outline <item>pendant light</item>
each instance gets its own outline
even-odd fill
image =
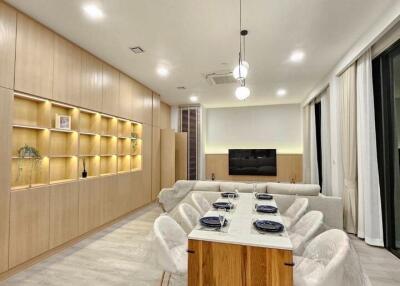
[[[240,101],[245,99],[250,96],[250,91],[248,87],[246,87],[246,78],[248,74],[249,68],[249,64],[245,60],[245,38],[248,34],[248,30],[242,30],[242,4],[240,0],[240,15],[239,19],[240,31],[239,54],[238,65],[234,69],[232,73],[233,77],[240,82],[240,86],[235,90],[235,95]],[[243,47],[243,53],[242,50],[242,45]]]

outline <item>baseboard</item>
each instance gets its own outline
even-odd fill
[[[4,272],[0,274],[0,281],[5,280],[14,275],[56,254],[70,247],[87,238],[100,231],[113,225],[134,214],[139,213],[151,205],[157,203],[154,201],[151,202],[117,218],[100,226],[65,243],[61,245],[47,251],[35,257]]]

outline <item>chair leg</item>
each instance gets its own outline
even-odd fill
[[[171,277],[172,275],[172,273],[169,273],[168,282],[167,281],[167,286],[169,286]]]
[[[162,274],[160,286],[163,286],[164,279],[165,275],[165,271],[163,271],[163,274]]]

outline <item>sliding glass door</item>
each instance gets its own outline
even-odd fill
[[[373,66],[374,94],[376,121],[377,141],[378,161],[382,202],[384,230],[385,236],[385,247],[400,258],[400,155],[399,157],[400,149],[400,41],[373,60]]]

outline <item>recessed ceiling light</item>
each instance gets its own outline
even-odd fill
[[[305,57],[305,53],[304,52],[300,50],[295,50],[297,51],[293,51],[290,57],[290,61],[297,63],[303,61],[304,57]]]
[[[190,101],[193,102],[197,102],[198,101],[198,97],[196,96],[190,96]]]
[[[163,67],[159,67],[158,69],[157,67],[157,72],[161,77],[165,77],[168,76],[169,72],[169,70],[167,68]]]
[[[288,92],[284,89],[278,89],[276,93],[278,97],[279,95],[281,97],[286,95],[287,93]]]
[[[104,15],[102,10],[100,8],[93,4],[87,4],[83,6],[83,8],[84,12],[91,18],[95,20],[98,19],[103,18]]]

